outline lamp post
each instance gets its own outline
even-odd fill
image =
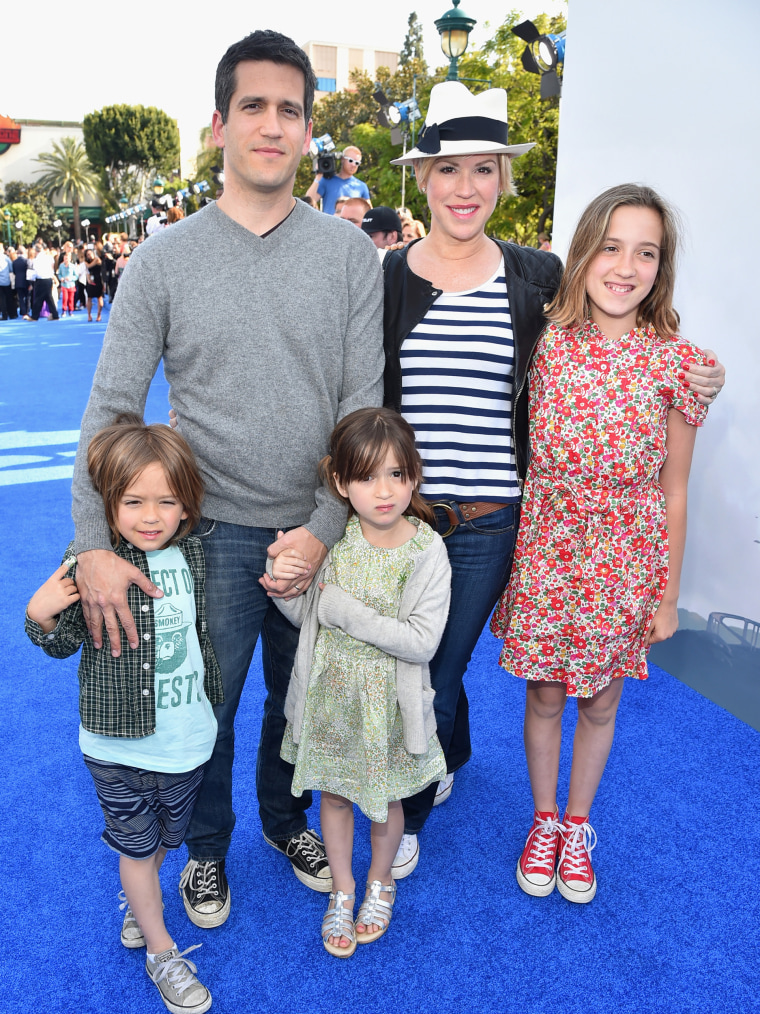
[[[90,224],[90,219],[83,219],[80,223],[81,227],[84,228],[85,232],[86,243],[89,243],[89,239],[88,228]]]
[[[24,227],[24,223],[22,219],[15,222],[15,227],[17,231],[16,238],[16,247],[17,249],[21,240],[22,231]]]
[[[60,229],[63,223],[61,219],[57,218],[53,223],[53,227],[57,229],[58,244],[59,249],[61,245],[60,233]]]
[[[10,248],[11,245],[11,232],[10,225],[11,215],[10,211],[6,210],[3,214],[7,238],[7,243]]]
[[[434,22],[441,37],[441,47],[443,52],[450,60],[449,69],[446,80],[457,81],[458,77],[457,63],[467,48],[470,33],[477,22],[458,9],[460,0],[453,0],[454,6],[441,17]]]

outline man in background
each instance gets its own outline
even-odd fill
[[[338,197],[358,197],[370,200],[370,194],[368,188],[365,183],[355,176],[361,164],[362,156],[361,152],[356,146],[348,146],[343,151],[340,170],[333,176],[328,178],[318,174],[305,194],[315,199],[318,197],[322,198],[322,210],[329,215],[335,214],[335,203]]]

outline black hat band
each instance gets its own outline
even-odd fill
[[[467,141],[487,141],[506,146],[508,141],[508,129],[506,123],[487,117],[460,117],[445,121],[439,124],[433,123],[424,127],[417,142],[417,149],[424,154],[435,155],[440,153],[442,142]]]

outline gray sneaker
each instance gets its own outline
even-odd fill
[[[120,891],[118,896],[121,903],[119,906],[120,910],[126,909],[121,930],[121,934],[120,939],[123,946],[130,949],[137,949],[145,946],[145,938],[126,898],[124,891]]]
[[[193,945],[180,954],[176,946],[155,956],[155,961],[146,958],[146,972],[157,987],[166,1006],[174,1014],[203,1014],[211,1007],[212,999],[210,992],[195,976],[197,969],[194,963],[184,956],[202,945]]]

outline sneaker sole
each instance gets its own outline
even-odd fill
[[[558,885],[558,879],[555,874],[551,881],[544,885],[538,885],[534,884],[528,880],[521,870],[520,861],[518,860],[516,872],[516,877],[518,885],[526,894],[536,897],[545,897],[551,894]]]
[[[332,877],[326,878],[321,878],[308,873],[299,869],[291,862],[290,864],[294,874],[299,881],[309,888],[319,893],[328,893],[332,891]],[[268,844],[286,858],[290,863],[290,857],[271,840],[264,835],[262,836],[267,844]]]
[[[403,865],[400,868],[392,867],[392,877],[394,881],[403,879],[409,876],[415,870],[419,860],[419,844],[415,855]]]
[[[592,901],[595,896],[597,887],[597,883],[595,875],[589,890],[579,891],[571,888],[558,876],[556,885],[559,892],[568,902],[584,904]]]
[[[433,804],[434,807],[438,806],[445,802],[450,796],[452,792],[453,788],[453,780],[444,791],[436,794]]]
[[[154,982],[161,998],[168,1010],[175,1014],[204,1014],[209,1010],[212,1005],[212,998],[210,993],[207,989],[208,998],[200,1004],[192,1007],[181,1006],[173,1003],[166,998],[161,991],[160,987]],[[153,981],[149,973],[148,974],[149,978]]]
[[[185,910],[188,917],[193,924],[203,929],[215,928],[223,924],[229,916],[231,908],[231,895],[228,888],[227,898],[221,909],[213,913],[205,913],[197,912],[190,904],[185,896],[184,891],[180,888],[179,892],[182,898]],[[186,1010],[183,1008],[179,1008],[181,1014]],[[203,1007],[204,1012],[209,1008]]]

